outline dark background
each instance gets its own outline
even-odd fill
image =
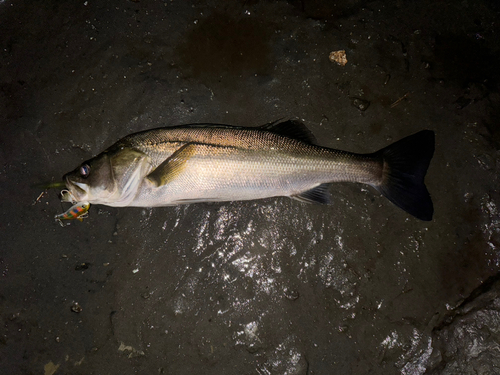
[[[405,374],[500,374],[500,301],[497,280],[500,266],[499,167],[499,7],[495,1],[232,1],[0,1],[0,374]],[[433,222],[422,222],[407,215],[370,189],[356,184],[333,185],[333,206],[306,205],[286,198],[148,209],[92,206],[88,219],[61,227],[53,217],[69,207],[60,203],[56,190],[44,191],[34,185],[54,181],[126,134],[155,127],[206,122],[256,126],[282,118],[301,120],[313,131],[320,145],[357,152],[371,152],[424,128],[436,131],[436,150],[426,180],[436,208]],[[342,67],[328,60],[330,52],[345,49],[349,63]]]

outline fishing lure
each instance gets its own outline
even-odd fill
[[[80,202],[75,204],[71,207],[65,212],[61,214],[55,215],[55,220],[62,224],[61,220],[70,220],[77,219],[81,221],[88,216],[88,211],[90,207],[90,202]]]

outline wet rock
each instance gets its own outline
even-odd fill
[[[455,374],[496,374],[500,373],[500,346],[499,342],[500,332],[500,274],[485,282],[479,289],[480,294],[474,293],[460,307],[455,310],[434,330],[433,345],[433,357],[440,359],[430,367],[430,374],[450,375]]]
[[[0,172],[4,234],[0,253],[2,350],[0,367],[38,374],[50,359],[61,366],[56,373],[223,374],[419,374],[446,369],[447,373],[499,373],[494,350],[496,305],[465,310],[434,332],[430,318],[449,304],[453,310],[482,273],[498,267],[499,232],[498,163],[498,57],[487,63],[486,55],[498,34],[486,2],[430,2],[401,6],[393,2],[369,8],[360,0],[337,2],[248,2],[193,4],[186,2],[60,2],[5,2],[1,20],[0,109],[3,125]],[[302,117],[324,146],[363,152],[375,151],[387,139],[429,127],[440,134],[427,183],[436,205],[436,220],[425,225],[397,212],[383,198],[350,185],[335,187],[331,207],[305,205],[283,198],[251,202],[196,204],[152,209],[96,207],[96,215],[83,226],[77,222],[62,230],[52,219],[61,206],[52,190],[34,206],[29,205],[41,192],[25,186],[59,177],[127,134],[151,128],[201,122],[254,126],[283,117]],[[327,60],[328,52],[350,43],[349,62],[343,69]],[[351,102],[361,112],[369,106],[368,98],[379,103],[363,116],[352,116]],[[390,39],[418,26],[423,32]],[[481,32],[486,41],[468,37],[463,32]],[[396,101],[411,89],[412,102]],[[436,22],[427,20],[429,8],[435,9]],[[73,367],[85,355],[84,370]],[[472,53],[461,63],[465,45]],[[81,309],[72,299],[85,303],[85,315]],[[391,103],[402,106],[388,114]],[[476,65],[473,58],[477,50],[481,58]]]
[[[248,352],[253,353],[251,354],[255,353],[260,350],[264,346],[262,341],[257,334],[258,330],[258,323],[254,321],[247,324],[244,329],[245,336],[247,344],[246,347]]]

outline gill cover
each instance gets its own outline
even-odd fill
[[[74,196],[77,201],[86,201],[97,204],[105,204],[113,206],[119,206],[126,205],[135,195],[144,175],[149,171],[149,158],[142,152],[126,147],[113,147],[95,157],[85,162],[73,171],[64,176],[67,187]]]
[[[147,155],[137,150],[130,148],[124,148],[110,156],[110,161],[111,169],[116,190],[115,195],[121,201],[132,199],[136,192],[144,177],[148,173],[150,168],[150,160]]]

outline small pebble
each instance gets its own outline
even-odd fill
[[[79,304],[80,303],[76,302],[71,306],[71,311],[76,313],[80,313],[83,309],[82,308]]]
[[[366,100],[359,98],[351,98],[352,100],[352,105],[361,111],[365,111],[370,105],[370,102]]]

